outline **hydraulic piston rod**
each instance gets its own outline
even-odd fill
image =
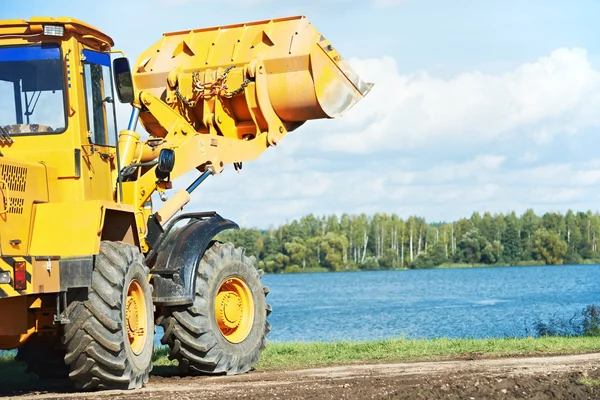
[[[203,173],[185,190],[180,190],[167,201],[159,211],[155,214],[158,222],[163,225],[169,220],[181,209],[189,202],[191,198],[190,195],[207,177],[211,175],[211,170],[208,170]]]

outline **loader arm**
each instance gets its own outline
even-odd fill
[[[148,147],[147,152],[158,156],[158,151],[163,148],[169,148],[175,150],[176,162],[170,178],[175,179],[195,169],[203,171],[210,165],[213,173],[220,173],[226,165],[254,160],[269,147],[275,145],[288,133],[287,124],[280,120],[273,111],[269,116],[271,122],[268,131],[259,133],[253,140],[241,140],[225,136],[197,133],[189,122],[164,102],[149,92],[140,92],[139,97],[142,104],[156,119],[158,123],[167,133],[162,144],[151,149],[147,142],[142,145]],[[138,208],[148,200],[154,191],[162,189],[164,185],[157,184],[155,170],[157,166],[153,166],[142,175],[137,181],[124,183],[124,200]],[[260,103],[266,108],[270,106],[268,97],[264,93]],[[258,78],[255,86],[260,87],[262,79]]]
[[[226,164],[236,164],[256,159],[266,149],[276,145],[289,133],[311,119],[334,118],[340,116],[368,93],[372,85],[361,80],[349,65],[304,16],[165,34],[161,40],[141,54],[132,69],[135,92],[133,106],[139,109],[139,120],[151,136],[145,141],[139,141],[139,135],[132,131],[123,131],[119,139],[121,164],[130,174],[123,183],[123,200],[140,211],[156,190],[163,192],[171,186],[169,181],[195,169],[201,172],[220,173]],[[175,163],[168,179],[157,179],[156,166],[151,164],[164,148],[174,151]],[[189,196],[175,196],[158,211],[169,209],[158,219],[164,223],[189,200]]]

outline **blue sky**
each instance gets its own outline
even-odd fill
[[[0,18],[26,18],[36,15],[70,15],[103,29],[133,59],[164,32],[304,14],[358,70],[362,76],[376,85],[368,96],[340,120],[312,121],[290,134],[278,147],[267,151],[258,161],[247,164],[239,175],[230,168],[217,177],[210,178],[197,190],[187,211],[212,209],[247,226],[267,227],[310,213],[396,213],[403,217],[416,214],[433,221],[457,219],[475,211],[510,212],[532,208],[537,212],[600,209],[600,158],[597,134],[600,129],[600,28],[600,2],[596,0],[561,1],[375,0],[358,1],[340,0],[303,1],[251,0],[166,0],[81,2],[77,1],[23,1],[0,4]],[[120,108],[120,121],[127,121],[127,109]],[[189,183],[184,179],[175,183],[179,188]]]

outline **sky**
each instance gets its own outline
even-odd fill
[[[370,94],[340,119],[311,121],[289,134],[278,146],[267,150],[258,160],[246,164],[239,174],[229,166],[223,173],[208,179],[194,193],[185,211],[214,210],[245,227],[267,228],[310,214],[355,214],[394,213],[403,218],[417,214],[431,222],[450,221],[469,216],[474,212],[521,213],[531,207],[536,213],[599,210],[600,199],[600,47],[599,0],[558,1],[554,0],[302,0],[105,0],[101,2],[22,0],[0,3],[0,20],[43,15],[70,16],[86,21],[107,33],[132,60],[167,32],[304,14],[354,67],[364,79],[375,84]],[[124,130],[129,114],[129,106],[119,107],[119,123]],[[175,181],[175,189],[186,187],[195,177],[191,173]]]

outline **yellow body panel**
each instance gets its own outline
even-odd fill
[[[29,245],[31,224],[35,215],[35,202],[45,202],[49,201],[46,169],[44,165],[37,163],[25,162],[7,158],[0,158],[0,246],[3,255],[17,256],[24,256],[29,254],[28,249]]]
[[[89,201],[36,204],[36,215],[32,238],[31,254],[50,256],[70,257],[85,256],[98,254],[100,239],[104,226],[104,217],[106,210],[115,210],[129,213],[133,213],[133,208],[128,205],[96,200],[97,201]]]

